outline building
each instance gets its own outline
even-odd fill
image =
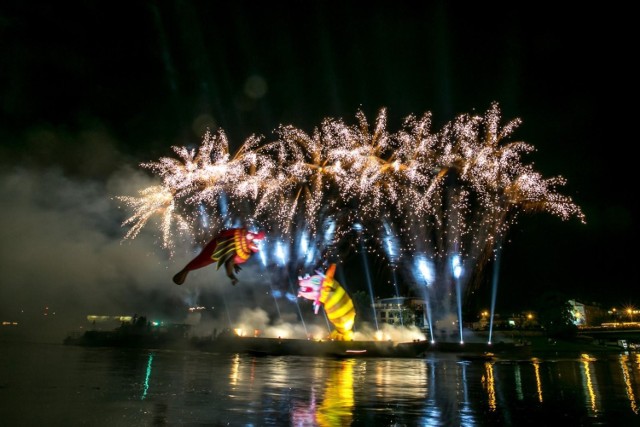
[[[571,307],[571,313],[573,317],[575,325],[579,327],[588,327],[599,326],[606,322],[617,321],[620,313],[615,308],[609,313],[597,304],[596,303],[586,304],[573,299],[568,301],[568,302]]]
[[[579,327],[583,327],[587,325],[587,316],[586,314],[585,305],[582,303],[572,299],[572,300],[567,301],[571,307],[570,311],[572,315],[574,324]]]
[[[424,300],[413,297],[393,297],[391,298],[378,298],[373,305],[378,324],[384,323],[399,326],[404,326],[415,325],[422,329],[426,328],[428,324],[426,320],[426,313],[424,308],[425,304]]]

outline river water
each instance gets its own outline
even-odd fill
[[[199,351],[182,351],[79,347],[50,344],[0,343],[0,426],[375,426],[537,426],[541,425],[572,426],[640,426],[640,354],[625,353],[594,357],[557,355],[519,360],[464,360],[454,353],[439,353],[416,359],[388,358],[345,359],[313,357],[261,357],[243,354],[218,354]]]

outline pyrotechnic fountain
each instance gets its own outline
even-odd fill
[[[386,129],[386,110],[382,108],[372,128],[361,111],[356,114],[357,124],[349,125],[338,119],[327,118],[310,135],[291,126],[279,126],[271,143],[252,135],[233,156],[224,132],[207,133],[197,151],[178,146],[173,148],[179,159],[165,157],[141,166],[157,174],[162,183],[140,190],[138,197],[124,196],[116,198],[134,211],[122,225],[131,226],[125,238],[134,238],[151,218],[158,217],[164,247],[173,253],[176,238],[201,243],[231,223],[265,230],[273,247],[265,245],[263,261],[267,264],[286,254],[286,265],[280,262],[289,283],[297,276],[321,266],[340,261],[339,256],[365,242],[363,252],[385,255],[393,269],[395,286],[396,268],[404,283],[411,285],[417,295],[424,297],[430,332],[433,341],[433,324],[453,313],[457,316],[459,338],[462,343],[462,309],[467,293],[472,291],[484,265],[498,254],[508,231],[520,212],[548,212],[565,220],[575,217],[584,222],[584,215],[569,197],[559,194],[555,189],[565,183],[562,177],[544,178],[521,160],[522,155],[532,151],[534,147],[523,142],[505,142],[521,122],[518,118],[501,127],[499,106],[495,102],[483,116],[460,115],[436,133],[431,133],[431,113],[407,117],[400,131],[391,135]],[[201,227],[203,215],[210,224],[205,231]]]

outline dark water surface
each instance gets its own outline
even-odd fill
[[[462,360],[455,354],[441,353],[418,359],[343,359],[304,357],[259,357],[242,354],[218,354],[194,351],[145,350],[107,348],[91,348],[46,344],[0,343],[0,426],[11,426],[324,426],[532,426],[537,425],[576,426],[640,426],[640,355],[632,353],[592,357],[551,356],[521,360]]]

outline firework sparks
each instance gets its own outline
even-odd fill
[[[133,211],[123,225],[131,227],[125,238],[134,238],[154,215],[159,215],[164,246],[170,247],[174,231],[196,233],[204,214],[209,225],[208,233],[215,233],[231,221],[254,225],[288,241],[289,260],[302,259],[309,264],[309,254],[326,255],[328,247],[343,243],[351,237],[356,222],[361,227],[357,234],[368,238],[367,250],[386,253],[391,264],[409,266],[425,256],[435,263],[434,282],[441,276],[447,281],[447,264],[453,256],[460,257],[460,266],[479,268],[499,246],[520,212],[546,212],[565,220],[575,217],[584,222],[584,215],[570,197],[560,194],[557,189],[566,183],[562,177],[544,178],[521,158],[535,149],[527,143],[509,140],[522,121],[516,118],[502,126],[500,108],[495,102],[483,116],[460,115],[434,134],[431,113],[406,118],[400,131],[391,134],[387,129],[387,109],[381,109],[372,127],[361,110],[356,113],[357,125],[349,125],[338,119],[327,118],[310,135],[292,126],[279,126],[276,141],[262,143],[262,138],[250,137],[232,157],[225,132],[207,133],[198,151],[180,147],[173,148],[179,159],[167,158],[140,165],[158,175],[162,184],[141,190],[138,197],[124,196],[117,198]],[[389,250],[389,241],[394,241],[394,251]],[[330,226],[331,238],[325,237]]]
[[[202,221],[202,215],[206,216],[207,232],[218,231],[233,218],[248,214],[242,208],[242,200],[256,198],[265,180],[270,178],[273,164],[254,150],[261,140],[255,137],[250,137],[232,158],[228,148],[228,141],[223,130],[214,135],[207,131],[199,150],[190,150],[184,147],[172,147],[179,159],[164,157],[155,162],[142,163],[141,167],[151,170],[160,177],[163,185],[154,185],[140,191],[139,197],[121,196],[116,198],[134,211],[133,215],[122,224],[133,226],[125,237],[134,238],[154,214],[162,215],[161,228],[163,247],[173,248],[173,237],[177,231],[193,236]]]

